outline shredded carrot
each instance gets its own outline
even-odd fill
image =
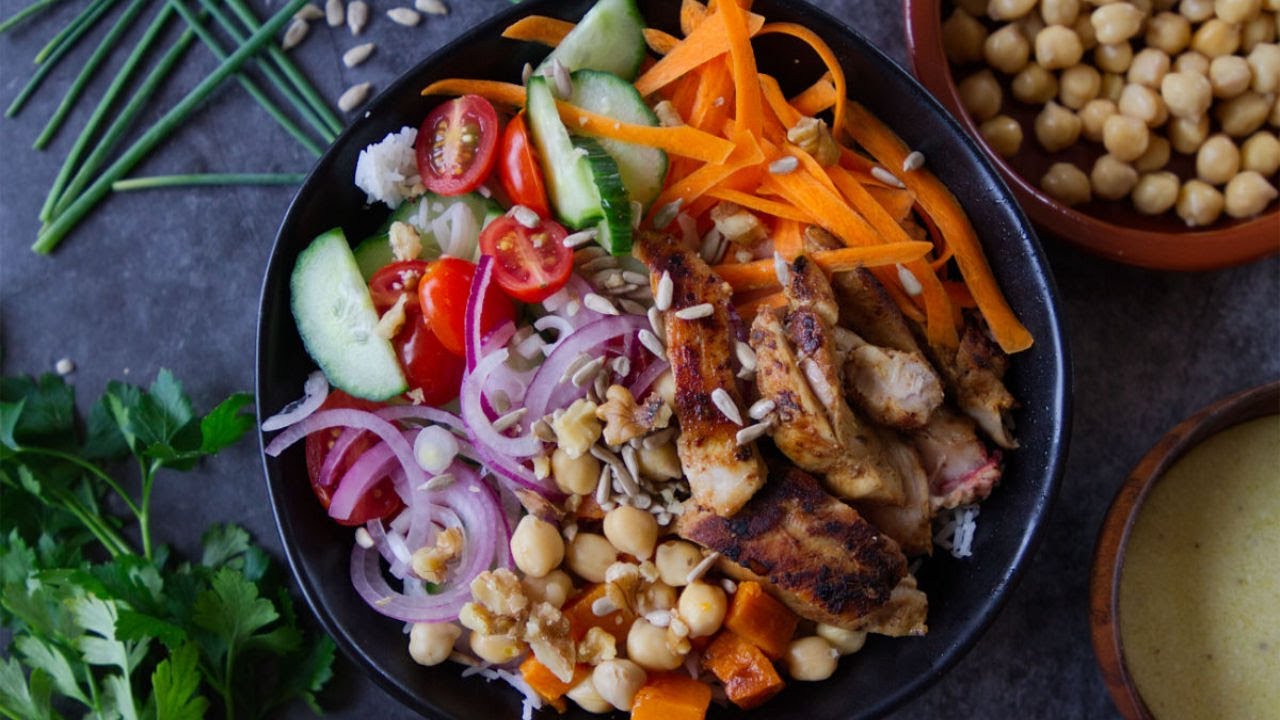
[[[904,263],[911,263],[921,258],[932,249],[931,244],[923,242],[905,242],[813,252],[810,256],[819,267],[829,274],[848,271],[863,267],[874,267]],[[735,293],[779,287],[773,260],[759,260],[751,262],[725,264],[714,266],[716,273],[732,287]],[[779,252],[789,260],[793,260],[800,252],[789,254],[780,248]],[[784,221],[779,223],[779,230],[775,235],[775,245],[782,232]]]
[[[943,285],[953,305],[959,308],[972,309],[977,307],[973,297],[964,283],[955,281],[943,281]]]
[[[770,200],[755,194],[725,187],[717,187],[705,193],[709,196],[724,201],[732,202],[742,207],[782,219],[788,219],[807,224],[813,224],[817,221],[805,212],[789,204]]]
[[[729,71],[727,61],[721,57],[711,61],[700,68],[700,83],[687,122],[695,127],[710,133],[721,133],[730,114],[730,101],[735,95],[732,75]]]
[[[708,13],[707,7],[702,3],[697,0],[683,0],[680,12],[680,24],[682,34],[686,37],[690,36],[694,31],[705,19]]]
[[[820,220],[821,226],[836,235],[848,246],[875,244],[882,241],[872,226],[849,206],[846,201],[804,170],[783,174],[767,174],[764,179],[764,187],[775,191],[785,199]]]
[[[864,188],[874,201],[885,209],[893,219],[899,222],[909,216],[916,202],[915,194],[911,190],[873,185],[864,185]],[[852,181],[858,181],[848,169],[841,168]]]
[[[801,115],[813,117],[835,106],[839,98],[839,94],[829,77],[824,77],[790,100],[790,105]]]
[[[937,225],[952,252],[962,275],[996,341],[1006,353],[1013,353],[1029,348],[1033,342],[1032,336],[1015,316],[999,288],[970,221],[950,190],[930,172],[922,169],[903,174],[902,181],[916,194],[921,205]],[[889,167],[900,168],[909,152],[904,143],[860,104],[851,102],[845,127],[851,136],[879,162]]]
[[[552,47],[558,46],[569,33],[577,26],[573,23],[545,16],[533,15],[522,18],[509,26],[503,31],[502,37],[509,39],[534,42]]]
[[[754,50],[750,44],[751,33],[748,25],[747,14],[736,2],[724,2],[717,5],[717,14],[722,16],[729,45],[730,66],[736,91],[735,119],[740,129],[755,137],[760,136],[762,129],[762,99],[757,77],[757,71]]]
[[[834,105],[834,126],[836,133],[843,126],[846,118],[848,90],[843,70],[838,59],[827,43],[809,28],[793,23],[771,23],[761,29],[759,34],[782,34],[791,36],[801,40],[810,46],[819,56],[827,68],[835,88],[836,95]]]
[[[921,324],[925,323],[925,316],[916,301],[903,290],[896,267],[881,266],[869,269],[877,278],[896,305],[906,317],[917,323]]]
[[[485,98],[496,104],[517,108],[522,108],[527,100],[524,86],[498,81],[449,78],[432,83],[421,91],[422,96],[439,95],[461,95],[474,94]]]
[[[902,228],[898,220],[870,195],[868,191],[842,168],[835,166],[826,169],[825,176],[829,178],[858,213],[862,215],[886,241],[906,241],[911,239]]]
[[[663,31],[652,28],[644,28],[644,37],[649,48],[658,55],[665,55],[672,51],[681,41],[677,38]]]
[[[759,79],[764,99],[782,124],[787,128],[793,128],[799,121],[804,116],[791,106],[786,99],[777,80],[768,74],[760,74]]]
[[[707,62],[730,51],[730,41],[723,13],[712,13],[682,42],[636,80],[635,86],[642,96],[649,96]],[[763,27],[765,19],[761,16],[752,14],[747,17],[748,34],[754,36]]]
[[[654,212],[678,198],[687,207],[738,171],[757,165],[763,160],[763,155],[755,145],[739,136],[739,142],[734,148],[730,156],[722,163],[708,163],[681,180],[673,184],[669,183],[654,203]]]
[[[782,219],[777,222],[773,236],[775,253],[788,261],[793,260],[804,251],[804,241],[802,223],[788,219]]]
[[[740,316],[744,321],[748,322],[761,312],[786,306],[786,298],[781,292],[777,292],[756,300],[752,300],[738,305],[737,309]]]
[[[920,285],[925,308],[925,333],[928,340],[932,345],[953,348],[958,346],[959,339],[957,331],[956,317],[950,301],[937,275],[927,261],[920,259],[907,263],[902,263],[903,267],[915,276]]]

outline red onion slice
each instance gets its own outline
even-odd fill
[[[664,360],[657,360],[645,367],[636,377],[629,388],[634,398],[642,399],[644,395],[664,373],[670,369],[669,363]]]
[[[482,334],[482,314],[485,302],[493,282],[494,257],[485,254],[479,260],[471,286],[464,315],[464,331],[466,368],[468,372],[474,371],[484,344]]]
[[[646,317],[633,315],[608,316],[582,327],[561,341],[556,349],[539,368],[524,399],[524,407],[528,408],[528,417],[535,419],[545,416],[549,411],[566,406],[586,393],[586,387],[576,387],[570,382],[560,382],[566,370],[580,354],[598,355],[606,342],[621,336],[633,336],[648,325]]]
[[[491,375],[501,371],[508,356],[508,351],[504,349],[489,354],[480,359],[474,371],[464,376],[459,400],[462,418],[477,446],[485,447],[497,453],[515,458],[526,458],[541,451],[543,442],[530,433],[515,438],[507,436],[495,430],[482,404],[482,390]],[[517,429],[523,431],[528,421],[516,424]],[[535,413],[533,417],[542,417]]]
[[[307,418],[319,409],[326,399],[330,388],[327,380],[322,371],[317,370],[310,374],[304,384],[303,397],[288,404],[278,413],[262,421],[260,428],[264,432],[270,432],[282,429],[301,421]]]

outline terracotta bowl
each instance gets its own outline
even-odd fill
[[[1073,208],[1056,201],[1039,188],[1038,180],[1053,162],[1065,160],[1087,169],[1102,152],[1098,145],[1085,141],[1052,156],[1037,145],[1030,131],[1035,114],[1031,107],[1009,101],[1002,110],[1022,122],[1025,136],[1021,151],[1010,159],[1003,158],[986,144],[976,123],[962,107],[956,85],[941,42],[942,2],[938,0],[905,0],[907,43],[915,74],[978,143],[1004,177],[1024,210],[1042,231],[1075,246],[1115,261],[1151,269],[1187,271],[1216,269],[1242,264],[1280,252],[1280,207],[1275,202],[1260,216],[1245,220],[1222,219],[1208,228],[1190,229],[1172,212],[1156,217],[1141,215],[1126,200],[1112,202],[1096,200]],[[1191,158],[1175,154],[1170,166],[1183,177],[1191,170]]]
[[[1145,704],[1127,666],[1118,617],[1120,579],[1130,533],[1151,490],[1171,466],[1198,444],[1219,432],[1244,422],[1280,412],[1280,380],[1223,399],[1205,408],[1175,427],[1156,444],[1136,466],[1117,493],[1106,516],[1095,547],[1090,584],[1090,620],[1092,644],[1107,687],[1120,713],[1130,720],[1154,720],[1154,716]]]

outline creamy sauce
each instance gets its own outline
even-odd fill
[[[1148,708],[1161,720],[1182,718],[1253,719],[1280,717],[1280,414],[1231,427],[1197,446],[1180,459],[1152,489],[1132,529],[1120,579],[1119,622],[1128,667]]]

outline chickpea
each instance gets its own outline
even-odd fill
[[[596,487],[601,468],[600,461],[587,452],[576,458],[572,458],[563,448],[557,448],[551,456],[552,475],[558,488],[568,494],[586,495],[592,493]]]
[[[1162,169],[1168,164],[1171,153],[1171,146],[1169,141],[1163,136],[1152,134],[1147,150],[1133,162],[1134,166],[1139,172],[1148,173]]]
[[[1168,116],[1168,109],[1160,95],[1150,88],[1140,85],[1130,83],[1125,87],[1117,104],[1117,108],[1121,114],[1141,119],[1150,127],[1155,127],[1164,123]]]
[[[470,648],[475,655],[486,662],[496,665],[506,664],[520,657],[525,651],[524,643],[508,635],[497,634],[493,635],[486,635],[473,631],[470,635],[469,642]]]
[[[982,48],[988,34],[984,25],[961,8],[957,8],[942,25],[942,35],[945,54],[952,63],[961,64],[981,61],[982,57]]]
[[[592,676],[592,683],[599,696],[620,711],[630,711],[633,707],[635,695],[648,679],[644,669],[634,662],[624,659],[613,659],[602,662],[593,669]]]
[[[682,656],[672,651],[667,645],[665,629],[656,627],[647,620],[640,618],[633,623],[626,639],[627,656],[646,670],[674,670],[684,662]]]
[[[660,580],[667,585],[674,587],[682,587],[686,585],[689,573],[704,559],[700,549],[692,543],[682,540],[671,540],[663,543],[657,547],[655,561]]]
[[[1036,6],[1036,0],[989,0],[987,7],[987,14],[991,19],[999,21],[1014,20],[1022,17],[1031,11]]]
[[[1232,54],[1238,49],[1240,41],[1240,30],[1239,26],[1214,18],[1204,23],[1194,32],[1191,42],[1191,48],[1211,59],[1218,56]]]
[[[684,588],[680,595],[677,607],[680,618],[689,626],[691,638],[710,636],[720,629],[727,611],[727,595],[721,587],[704,582],[697,581]]]
[[[1038,13],[1032,12],[1013,22],[1015,23],[1026,38],[1033,39],[1043,30],[1047,27],[1045,23]]]
[[[1220,124],[1222,131],[1233,137],[1246,137],[1261,127],[1266,121],[1273,104],[1273,98],[1250,91],[1217,105],[1214,109],[1214,115]]]
[[[572,580],[563,570],[556,569],[539,578],[525,576],[522,580],[522,584],[525,594],[532,603],[546,602],[557,608],[561,608],[574,590]]]
[[[984,121],[993,117],[999,112],[1002,102],[1002,91],[999,84],[990,70],[984,69],[967,77],[959,83],[958,90],[962,105],[977,121]]]
[[[414,623],[409,633],[409,654],[414,661],[423,666],[434,666],[443,663],[452,652],[454,645],[463,630],[451,621],[442,623]]]
[[[1066,205],[1071,206],[1087,202],[1091,199],[1091,190],[1090,181],[1087,175],[1073,164],[1064,162],[1053,163],[1040,181],[1041,188],[1052,197]]]
[[[1239,170],[1240,157],[1238,148],[1230,138],[1222,134],[1217,134],[1207,139],[1198,150],[1196,158],[1196,171],[1198,178],[1212,185],[1222,185],[1229,181]]]
[[[1126,0],[1132,5],[1139,10],[1140,10],[1144,19],[1150,15],[1154,7],[1154,0]]]
[[[1115,200],[1127,196],[1136,184],[1138,179],[1138,173],[1131,165],[1111,155],[1103,155],[1096,160],[1090,174],[1090,181],[1094,192],[1100,197],[1110,200]]]
[[[1148,20],[1144,41],[1148,48],[1158,49],[1172,56],[1184,50],[1189,44],[1191,36],[1191,24],[1184,16],[1171,12],[1163,12]]]
[[[1225,201],[1222,193],[1212,186],[1199,180],[1186,181],[1180,189],[1175,208],[1177,213],[1189,227],[1206,226],[1216,221],[1224,209]]]
[[[1225,188],[1225,208],[1228,215],[1234,218],[1247,218],[1261,213],[1277,196],[1277,190],[1260,173],[1253,171],[1245,171],[1232,178]]]
[[[1126,82],[1123,76],[1117,73],[1108,72],[1103,74],[1099,97],[1115,102],[1119,100]]]
[[[1094,142],[1103,142],[1104,125],[1108,118],[1117,113],[1116,104],[1110,100],[1099,98],[1086,103],[1078,112],[1082,126],[1082,135],[1087,139]]]
[[[1065,106],[1074,110],[1078,110],[1097,96],[1101,88],[1101,75],[1094,67],[1086,65],[1075,65],[1063,71],[1060,78],[1059,100]]]
[[[820,622],[816,627],[816,634],[826,640],[842,655],[850,655],[859,651],[865,643],[867,633],[863,631],[853,631]]]
[[[1127,71],[1133,59],[1133,51],[1131,46],[1127,43],[1101,44],[1094,49],[1094,61],[1098,68],[1106,72],[1123,73]]]
[[[1173,70],[1177,72],[1187,72],[1201,75],[1207,78],[1210,62],[1208,58],[1197,52],[1189,50],[1179,55],[1174,61]]]
[[[1135,83],[1154,89],[1158,89],[1163,78],[1169,71],[1171,64],[1171,58],[1163,51],[1152,48],[1145,48],[1135,55],[1128,70],[1127,79],[1129,83]]]
[[[1275,135],[1267,131],[1260,131],[1255,133],[1246,140],[1241,147],[1241,168],[1246,171],[1254,171],[1264,176],[1274,175],[1280,167],[1280,142]]]
[[[1044,107],[1035,120],[1035,133],[1038,141],[1045,149],[1051,152],[1057,152],[1075,143],[1079,136],[1081,128],[1081,122],[1078,116],[1070,110],[1050,100]]]
[[[1023,132],[1020,124],[1008,115],[999,115],[979,125],[979,130],[991,148],[1002,157],[1010,157],[1016,154],[1020,148],[1023,138]]]
[[[1165,171],[1145,174],[1139,180],[1132,191],[1131,198],[1136,209],[1141,213],[1148,215],[1157,215],[1162,214],[1172,208],[1177,200],[1180,183],[1178,178],[1174,173]]]
[[[677,452],[675,443],[666,443],[666,444],[651,448],[642,447],[637,454],[637,459],[640,473],[642,477],[653,480],[668,480],[678,478],[684,474]]]
[[[1209,79],[1203,75],[1190,72],[1172,72],[1165,75],[1160,86],[1161,96],[1170,114],[1177,118],[1192,119],[1203,116],[1209,107],[1212,100],[1212,88]]]
[[[1078,17],[1080,0],[1042,0],[1040,4],[1040,16],[1047,25],[1058,25],[1071,26]]]
[[[607,570],[617,559],[617,551],[604,536],[592,533],[579,532],[570,543],[567,549],[565,559],[570,570],[587,581],[597,583],[604,582]]]
[[[1152,5],[1152,11],[1159,12],[1172,11],[1176,6],[1179,0],[1155,0]]]
[[[1271,43],[1275,41],[1277,28],[1277,24],[1273,17],[1262,15],[1244,24],[1241,30],[1241,45],[1240,50],[1247,53],[1252,51],[1258,45],[1264,43]]]
[[[1058,79],[1044,67],[1032,62],[1015,75],[1011,82],[1011,90],[1016,99],[1024,103],[1040,105],[1058,95]]]
[[[1245,58],[1234,55],[1216,57],[1210,62],[1209,77],[1214,96],[1218,98],[1228,99],[1235,97],[1248,89],[1253,79],[1251,67]]]
[[[1209,121],[1207,116],[1201,116],[1193,119],[1183,118],[1175,118],[1171,121],[1166,129],[1166,134],[1174,150],[1183,154],[1194,154],[1209,135]]]
[[[1083,54],[1083,48],[1080,40],[1072,29],[1058,25],[1054,25],[1045,28],[1035,36],[1035,55],[1037,63],[1050,70],[1067,68],[1076,65],[1080,60]]]
[[[591,676],[587,676],[577,685],[566,692],[566,697],[572,700],[581,708],[592,714],[605,714],[613,712],[614,707],[600,696],[595,687]]]
[[[1229,23],[1242,23],[1252,19],[1260,13],[1262,4],[1260,0],[1215,0],[1214,7],[1215,13],[1219,19]]]
[[[986,16],[987,10],[988,0],[955,0],[957,5],[976,18]]]
[[[1252,89],[1259,93],[1271,93],[1280,91],[1280,44],[1272,43],[1261,43],[1253,48],[1249,53],[1246,59],[1253,73]]]
[[[1179,12],[1191,22],[1196,23],[1202,22],[1214,16],[1214,0],[1183,0],[1179,5]]]
[[[1088,15],[1084,14],[1080,14],[1070,26],[1075,32],[1080,40],[1082,48],[1086,51],[1094,49],[1098,44],[1095,31]]]
[[[801,681],[820,681],[828,679],[836,670],[839,653],[828,641],[818,635],[792,641],[788,647],[785,659],[788,672],[793,679]]]
[[[1032,46],[1016,25],[1008,24],[988,36],[983,47],[983,56],[988,65],[1006,74],[1014,74],[1027,65]]]
[[[1103,131],[1103,143],[1108,152],[1120,161],[1129,162],[1136,160],[1146,151],[1150,141],[1150,133],[1146,124],[1140,119],[1117,113],[1112,115],[1105,120]]]
[[[636,604],[637,614],[644,615],[657,610],[669,610],[675,607],[678,599],[675,589],[660,580],[656,582],[647,584],[637,597]]]
[[[1143,18],[1143,12],[1132,4],[1121,2],[1116,2],[1101,7],[1093,11],[1090,18],[1094,28],[1098,42],[1104,44],[1113,44],[1127,41],[1139,32]]]
[[[608,541],[621,552],[629,554],[640,560],[647,560],[653,555],[658,533],[658,524],[652,513],[630,506],[622,505],[606,513],[603,523],[603,532]]]
[[[528,576],[539,578],[544,576],[559,566],[564,557],[564,542],[556,526],[532,515],[524,515],[511,536],[510,547],[513,559],[517,567]]]

